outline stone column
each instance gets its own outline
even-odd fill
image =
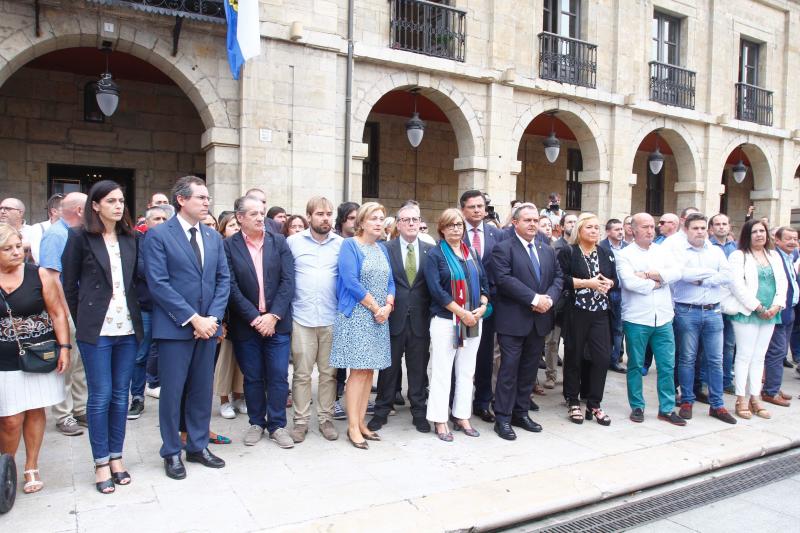
[[[581,206],[583,212],[590,212],[595,214],[602,220],[606,220],[612,216],[618,216],[611,213],[611,199],[609,194],[610,184],[610,175],[609,171],[600,170],[592,171],[582,172],[580,176],[581,188]],[[630,210],[630,198],[629,196],[627,209]]]
[[[454,169],[458,174],[458,196],[468,190],[477,189],[488,193],[487,180],[487,162],[485,157],[476,157],[462,157],[454,160]],[[458,198],[453,201],[457,204]]]
[[[676,204],[679,209],[691,206],[695,206],[706,214],[710,213],[706,204],[707,197],[705,193],[705,183],[701,181],[691,182],[686,182],[676,181],[674,187],[676,194]]]
[[[240,174],[239,134],[235,129],[225,128],[210,128],[201,136],[201,146],[206,155],[206,181],[209,192],[213,199],[212,211],[216,213],[226,209],[232,209],[233,203],[242,193]]]

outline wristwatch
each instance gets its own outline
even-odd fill
[[[69,350],[73,350],[73,346],[71,344],[67,343],[65,344],[58,344],[56,345],[60,348],[65,348]]]

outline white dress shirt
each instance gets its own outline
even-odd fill
[[[623,321],[646,326],[657,327],[669,323],[674,317],[673,305],[669,285],[681,278],[681,270],[675,260],[666,254],[664,248],[654,243],[647,249],[641,248],[635,241],[616,254],[617,271],[621,286],[622,306],[622,317]],[[658,289],[654,280],[641,278],[635,273],[656,271],[664,282]]]
[[[182,228],[187,239],[187,241],[191,241],[191,234],[189,230],[193,227],[197,229],[196,233],[196,237],[197,243],[199,247],[201,260],[201,267],[204,263],[204,251],[203,238],[201,229],[199,221],[193,226],[183,218],[179,212],[176,216]]]
[[[416,264],[416,271],[419,272],[420,258],[419,239],[416,239],[412,242],[407,242],[402,236],[398,236],[402,255],[402,263],[405,268],[407,253],[408,255],[408,244],[412,245],[414,248]]]

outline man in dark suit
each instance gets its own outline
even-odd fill
[[[244,438],[244,445],[252,446],[259,442],[266,428],[270,438],[282,448],[292,448],[294,443],[286,428],[286,403],[288,395],[288,369],[292,323],[291,306],[294,290],[294,260],[283,236],[265,229],[265,208],[258,199],[246,197],[239,201],[236,217],[242,230],[225,240],[224,245],[231,276],[231,291],[229,304],[228,335],[233,344],[236,358],[244,377],[244,391],[250,426]]]
[[[207,467],[222,468],[226,464],[207,449],[211,411],[215,348],[230,291],[230,277],[221,236],[201,223],[208,213],[211,199],[203,180],[194,176],[184,176],[177,181],[172,191],[172,201],[177,213],[174,218],[147,231],[144,245],[146,276],[153,300],[153,338],[158,342],[161,389],[159,408],[160,430],[163,443],[159,454],[163,457],[167,476],[174,479],[183,479],[187,475],[181,459],[182,443],[179,434],[182,398],[185,393],[184,415],[187,433],[186,450],[187,461],[200,463]]]
[[[408,384],[408,394],[413,425],[422,433],[430,432],[430,426],[426,418],[426,403],[425,390],[430,342],[430,298],[423,270],[428,251],[433,245],[418,240],[420,212],[417,203],[409,203],[400,208],[397,214],[397,226],[400,237],[381,244],[387,249],[395,282],[395,308],[390,317],[391,347],[392,365],[379,372],[375,414],[368,424],[368,429],[376,431],[386,424],[394,401],[397,382],[401,375],[401,358],[405,355]]]
[[[621,312],[621,289],[617,283],[608,293],[610,305],[609,310],[612,344],[612,351],[609,366],[610,369],[618,373],[626,373],[627,369],[621,364],[622,350],[623,330]],[[607,237],[598,243],[598,246],[602,247],[612,255],[626,247],[628,244],[624,239],[624,225],[619,219],[613,218],[608,220],[605,227]]]
[[[490,302],[494,299],[496,291],[495,282],[490,266],[493,248],[500,242],[507,239],[508,234],[493,225],[484,223],[486,215],[486,202],[483,193],[477,190],[470,190],[463,193],[460,199],[460,207],[467,223],[464,234],[464,242],[473,248],[482,261],[487,274],[490,291]],[[473,402],[473,413],[485,421],[490,423],[495,421],[494,415],[489,408],[492,400],[492,377],[494,354],[495,330],[495,316],[491,316],[483,319],[481,339],[476,359],[476,364],[474,380],[475,386],[475,394]]]
[[[532,391],[546,336],[552,329],[554,320],[552,308],[561,294],[563,282],[560,268],[553,249],[535,241],[538,225],[538,211],[532,203],[519,205],[513,212],[512,219],[516,235],[496,245],[492,253],[492,268],[497,291],[494,301],[498,339],[501,355],[494,400],[495,431],[502,439],[513,440],[517,437],[511,426],[519,427],[534,433],[543,429],[528,416]]]

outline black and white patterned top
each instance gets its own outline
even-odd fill
[[[586,288],[575,290],[575,307],[589,311],[602,311],[608,309],[608,299],[606,295],[592,289]],[[596,249],[587,256],[581,253],[589,272],[589,279],[597,276],[600,272],[598,253]]]

